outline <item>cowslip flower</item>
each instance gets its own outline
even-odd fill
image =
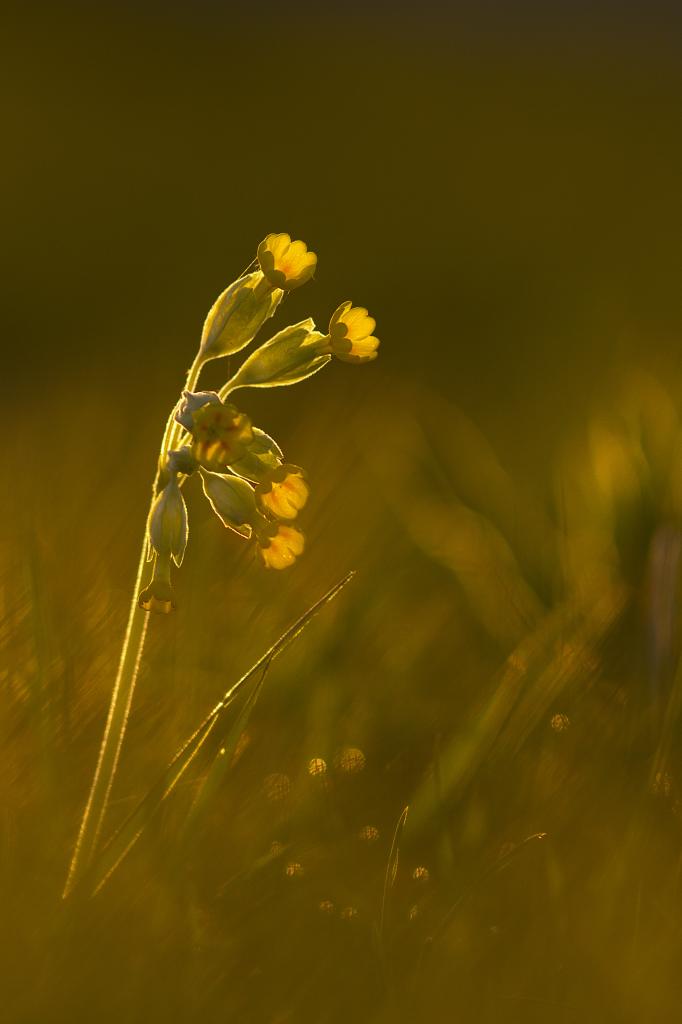
[[[192,442],[191,452],[197,462],[207,469],[220,471],[244,455],[253,439],[253,429],[249,418],[230,403],[221,403],[208,402],[193,413]]]
[[[278,523],[271,523],[264,527],[260,527],[257,531],[258,550],[265,567],[280,570],[290,567],[304,550],[305,542],[303,533],[294,527]]]
[[[136,586],[96,769],[71,862],[63,896],[84,893],[91,881],[96,892],[109,875],[98,875],[97,844],[115,774],[145,640],[144,617],[140,609],[169,612],[174,606],[171,576],[173,561],[181,563],[187,541],[187,512],[178,488],[196,471],[205,478],[215,468],[221,478],[204,485],[210,502],[224,523],[246,538],[253,538],[265,567],[281,570],[293,565],[304,548],[304,535],[289,523],[309,496],[302,473],[286,465],[277,444],[265,434],[256,435],[247,416],[225,401],[235,388],[290,385],[312,376],[331,362],[333,355],[362,362],[375,357],[378,343],[372,334],[374,324],[364,310],[355,312],[347,302],[334,315],[327,336],[317,331],[311,319],[281,331],[250,355],[218,392],[195,393],[206,362],[244,350],[287,293],[312,278],[318,259],[305,245],[285,234],[269,234],[258,248],[258,270],[252,266],[217,297],[204,323],[200,343],[187,372],[184,398],[173,407],[162,437],[140,564],[141,591]],[[323,602],[319,602],[299,621],[298,630]],[[345,908],[342,918],[358,914],[355,908]],[[328,592],[324,602],[336,593],[346,580]],[[267,477],[280,466],[284,475]],[[260,486],[258,504],[254,492]]]
[[[253,485],[235,475],[221,475],[202,470],[201,474],[204,491],[213,509],[223,524],[247,539],[255,535],[261,560],[267,568],[284,569],[292,565],[304,549],[304,537],[300,531],[289,526],[267,519],[257,507]]]
[[[175,606],[175,601],[170,579],[171,562],[170,557],[157,554],[155,556],[152,580],[148,586],[140,592],[138,599],[139,606],[146,611],[153,611],[168,614]]]
[[[278,519],[287,520],[293,520],[305,505],[309,495],[309,488],[305,478],[304,471],[298,467],[290,464],[284,464],[268,472],[258,484],[255,490],[256,502],[261,511]]]
[[[299,240],[293,241],[287,233],[270,233],[260,244],[257,251],[258,260],[262,272],[273,287],[287,291],[298,287],[308,281],[314,273],[317,262],[316,254],[308,250],[306,244]]]
[[[376,358],[380,341],[373,334],[376,322],[364,307],[353,307],[350,300],[341,304],[332,315],[329,326],[328,350],[341,360],[354,363],[368,362]]]

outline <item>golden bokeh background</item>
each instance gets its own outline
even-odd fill
[[[587,1021],[665,1024],[679,1007],[680,899],[679,591],[682,544],[682,308],[680,294],[682,66],[677,12],[660,5],[551,5],[258,6],[203,0],[196,3],[27,4],[10,11],[3,40],[3,330],[5,434],[0,599],[3,645],[0,783],[0,889],[3,911],[2,997],[8,1021],[301,1021]],[[251,260],[268,231],[287,231],[319,253],[318,274],[276,313],[276,329],[311,314],[321,327],[343,299],[370,307],[382,344],[379,360],[364,368],[335,363],[298,387],[240,393],[244,408],[310,476],[306,554],[289,573],[267,573],[212,517],[198,487],[189,482],[190,538],[174,616],[154,616],[105,832],[121,824],[201,717],[294,619],[351,568],[358,575],[271,670],[221,786],[188,836],[182,826],[205,766],[197,762],[98,897],[63,907],[59,897],[100,740],[122,637],[159,438],[213,299]],[[226,371],[219,361],[207,370],[205,387],[219,387]]]

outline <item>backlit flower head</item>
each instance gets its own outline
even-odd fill
[[[339,306],[331,317],[329,328],[329,350],[341,360],[357,363],[370,361],[376,358],[380,341],[373,334],[376,322],[364,307],[353,307],[349,300]]]
[[[287,233],[271,233],[259,245],[257,255],[262,272],[272,286],[286,291],[300,286],[311,278],[316,268],[317,258],[316,253],[308,251],[306,244],[299,240],[293,242]]]
[[[287,520],[293,520],[306,503],[309,495],[309,488],[302,469],[287,463],[280,466],[268,472],[258,484],[255,491],[258,507],[264,512],[278,519]]]
[[[253,430],[249,418],[230,403],[222,403],[216,404],[211,402],[204,405],[192,414],[193,421],[192,436],[192,455],[204,468],[217,471],[224,469],[244,455],[253,439]]]
[[[261,559],[267,568],[282,569],[290,567],[304,550],[304,535],[294,527],[278,523],[272,523],[258,527],[257,534],[258,547]]]

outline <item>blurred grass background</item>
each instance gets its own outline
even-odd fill
[[[680,934],[679,591],[682,501],[679,261],[682,70],[677,12],[662,5],[493,5],[258,8],[215,1],[190,4],[23,4],[9,10],[3,39],[3,395],[6,418],[0,585],[2,648],[0,803],[3,1011],[9,1021],[288,1021],[396,1020],[668,1022],[678,1019]],[[267,231],[289,231],[320,254],[316,281],[289,298],[276,325],[313,315],[321,326],[343,298],[366,305],[377,319],[381,359],[364,369],[336,364],[298,388],[243,395],[245,409],[311,476],[307,554],[289,574],[268,574],[213,520],[190,480],[191,535],[174,617],[154,618],[107,828],[120,824],[194,725],[290,622],[350,568],[359,576],[272,670],[225,783],[185,844],[177,838],[202,769],[197,765],[100,897],[64,915],[58,899],[97,752],[118,655],[159,436],[213,298],[240,272]],[[392,833],[408,803],[397,872],[378,932]],[[219,386],[226,372],[216,363],[205,384]]]

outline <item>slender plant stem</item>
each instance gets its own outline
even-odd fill
[[[145,529],[136,579],[132,597],[127,627],[122,647],[117,674],[111,696],[108,714],[95,771],[69,868],[63,895],[64,899],[70,894],[88,868],[96,851],[118,763],[126,728],[147,632],[148,614],[139,607],[138,596],[140,590],[147,585],[151,576],[151,564],[147,560],[147,534]],[[176,436],[175,406],[168,417],[161,445],[159,464],[163,462]],[[191,390],[195,387],[201,370],[202,362],[197,357],[188,372],[184,390]]]
[[[107,720],[96,767],[71,862],[63,895],[68,896],[82,874],[88,867],[95,851],[115,774],[126,727],[137,675],[146,635],[148,616],[138,605],[137,595],[150,571],[146,558],[147,542],[145,533],[142,548],[135,588],[116,678],[111,697]]]

